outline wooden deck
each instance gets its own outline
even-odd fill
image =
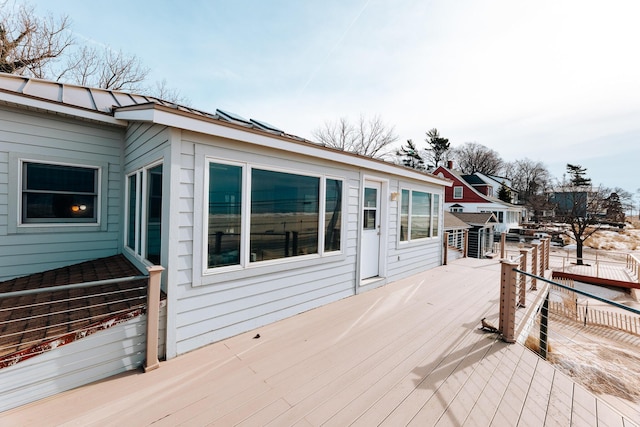
[[[519,344],[505,344],[494,335],[477,329],[482,316],[498,324],[500,264],[497,260],[460,259],[453,263],[252,331],[161,363],[160,369],[146,373],[132,372],[71,391],[0,414],[0,425],[137,425],[172,426],[180,425],[305,426],[387,425],[446,426],[628,426],[640,424],[640,413],[622,415]]]

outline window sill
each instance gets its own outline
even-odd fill
[[[435,236],[437,237],[432,237],[420,239],[409,241],[400,241],[397,246],[397,249],[404,249],[422,246],[426,245],[437,244],[441,241],[441,236]]]
[[[245,267],[239,266],[232,266],[220,267],[220,270],[216,269],[207,269],[201,276],[199,281],[193,281],[193,287],[205,286],[222,283],[265,275],[300,269],[312,268],[327,263],[343,262],[346,258],[346,254],[342,252],[337,252],[323,255],[312,255],[302,256],[295,260],[288,258],[266,261],[254,262]]]
[[[98,223],[63,223],[65,224],[57,223],[42,223],[34,224],[30,223],[28,224],[22,224],[18,225],[9,232],[12,234],[31,234],[54,233],[88,232],[97,232],[102,231],[102,226]]]

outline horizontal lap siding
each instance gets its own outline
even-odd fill
[[[48,115],[35,112],[4,107],[0,107],[0,281],[88,260],[113,255],[119,252],[121,197],[121,154],[124,129],[74,120],[57,115]],[[60,159],[76,164],[91,166],[97,164],[107,165],[101,177],[106,183],[106,206],[102,206],[101,221],[107,225],[99,229],[67,226],[60,230],[52,226],[29,230],[23,227],[16,229],[16,223],[10,224],[11,217],[7,210],[16,208],[10,205],[9,195],[13,191],[18,192],[18,176],[11,176],[12,167],[17,172],[17,165],[10,165],[10,153],[32,157],[37,160]]]
[[[343,244],[344,255],[325,257],[304,267],[294,268],[286,263],[278,271],[231,280],[225,279],[223,274],[215,283],[192,286],[193,268],[193,257],[202,257],[202,250],[194,240],[194,210],[199,216],[203,208],[201,195],[194,194],[194,182],[204,178],[202,172],[196,173],[196,163],[203,149],[207,155],[228,160],[246,162],[256,166],[271,166],[295,173],[319,173],[342,178],[347,205],[343,214],[350,225],[357,224],[358,200],[358,173],[338,168],[330,163],[282,152],[245,146],[240,143],[188,134],[184,136],[182,145],[180,186],[179,253],[176,290],[178,294],[176,327],[177,353],[180,354],[208,344],[326,304],[354,294],[357,234],[350,231],[344,235],[346,240]]]
[[[118,325],[98,332],[9,367],[0,369],[0,382],[3,386],[0,392],[0,411],[6,410],[130,370],[140,367],[145,359],[146,339],[146,314]]]
[[[144,123],[133,123],[127,129],[125,138],[124,157],[124,169],[127,174],[162,158],[164,149],[168,147],[169,141],[169,134],[168,130],[165,126],[155,125]]]
[[[8,152],[6,152],[3,147],[0,151],[0,236],[6,236],[8,232],[8,167],[9,157]]]
[[[400,244],[398,235],[399,231],[399,221],[400,197],[395,201],[391,201],[389,212],[388,259],[387,281],[390,282],[401,279],[438,266],[442,264],[442,222],[443,214],[439,215],[439,237],[426,239],[408,244]],[[442,207],[443,194],[441,188],[414,183],[410,185],[396,180],[391,180],[391,192],[397,192],[399,197],[403,188],[411,188],[415,190],[435,194],[440,194],[440,207]]]

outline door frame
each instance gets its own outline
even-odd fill
[[[355,289],[357,294],[362,286],[362,268],[363,262],[362,258],[363,254],[362,248],[363,240],[364,208],[364,190],[368,183],[374,183],[380,186],[380,204],[379,208],[380,220],[380,238],[378,264],[378,275],[377,280],[384,280],[387,274],[387,258],[389,227],[389,180],[371,175],[361,175],[361,187],[359,192],[358,235],[358,247],[356,283]]]

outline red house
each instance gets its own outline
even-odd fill
[[[450,187],[444,187],[445,195],[444,208],[450,212],[475,213],[493,213],[498,222],[495,225],[495,232],[499,232],[508,231],[510,228],[519,226],[523,213],[523,207],[502,201],[492,196],[483,194],[470,183],[465,180],[460,172],[453,169],[453,162],[449,161],[446,167],[440,166],[433,171],[434,175],[452,180],[454,184]]]

